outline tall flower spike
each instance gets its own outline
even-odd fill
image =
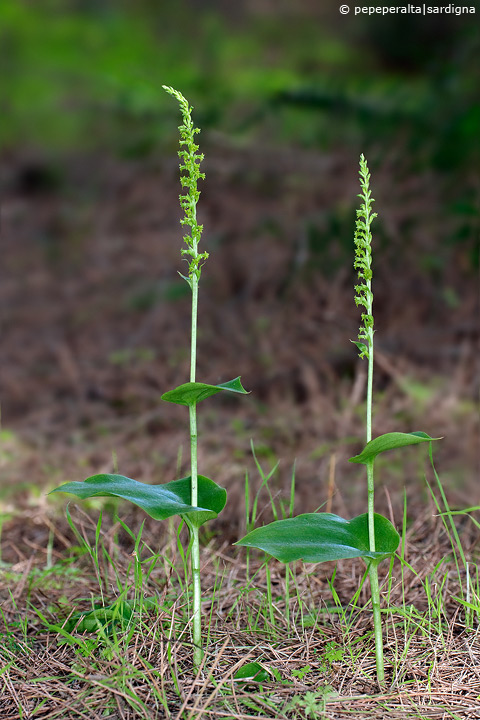
[[[358,270],[359,284],[355,286],[356,295],[355,302],[357,306],[363,306],[367,312],[361,314],[362,324],[359,329],[357,348],[358,346],[360,358],[369,357],[369,351],[373,341],[373,329],[374,321],[372,308],[373,302],[373,294],[371,288],[372,271],[371,266],[371,245],[372,237],[370,229],[371,223],[378,213],[371,213],[371,206],[374,201],[369,188],[370,175],[366,161],[362,153],[360,160],[360,168],[359,173],[362,192],[359,196],[362,200],[361,208],[357,210],[356,228],[354,237],[355,247],[355,253],[354,268]]]
[[[180,168],[181,176],[180,180],[182,187],[186,188],[186,193],[179,196],[181,206],[185,213],[184,218],[180,221],[182,225],[190,227],[190,234],[183,237],[187,247],[182,249],[182,254],[190,256],[188,278],[184,278],[191,284],[193,275],[199,280],[203,263],[208,257],[208,252],[198,253],[198,247],[203,229],[203,225],[199,225],[196,218],[196,207],[200,194],[197,185],[198,179],[205,179],[205,174],[200,172],[200,165],[204,158],[204,154],[198,153],[199,147],[194,140],[200,130],[194,127],[191,115],[192,108],[184,96],[178,91],[171,87],[163,85],[162,87],[170,94],[178,100],[183,118],[183,124],[179,126],[180,138],[180,145],[186,147],[178,152],[181,161]]]

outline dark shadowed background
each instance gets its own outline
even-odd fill
[[[235,538],[244,519],[242,504],[245,470],[258,483],[249,441],[266,471],[280,460],[271,489],[286,492],[296,460],[297,511],[313,510],[328,500],[332,510],[352,515],[364,507],[363,471],[346,461],[362,447],[366,365],[355,354],[359,312],[354,303],[353,241],[360,152],[368,157],[378,218],[374,224],[374,301],[376,345],[374,432],[422,430],[445,439],[436,445],[437,466],[453,503],[478,505],[478,221],[480,104],[478,87],[479,7],[469,0],[476,13],[455,15],[453,5],[441,2],[442,15],[370,15],[339,14],[339,2],[188,0],[171,3],[148,1],[3,0],[0,9],[1,95],[0,99],[1,219],[0,301],[1,317],[0,378],[1,388],[0,511],[10,512],[37,493],[43,503],[45,488],[112,468],[143,481],[164,482],[188,471],[187,413],[160,401],[160,394],[188,379],[190,303],[188,287],[176,272],[182,269],[177,148],[178,107],[160,87],[168,83],[182,92],[193,106],[206,175],[197,212],[205,226],[203,244],[210,254],[201,279],[197,379],[216,384],[241,374],[248,398],[214,398],[199,406],[200,470],[228,488],[232,499],[219,522]],[[406,487],[411,516],[425,503],[425,454],[416,449],[378,461],[379,503],[399,521]]]

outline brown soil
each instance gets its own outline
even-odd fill
[[[414,624],[405,635],[405,615],[392,609],[386,627],[387,692],[378,693],[374,678],[370,614],[363,611],[347,631],[337,611],[326,615],[324,624],[302,632],[285,622],[283,566],[271,564],[277,612],[276,629],[263,628],[260,640],[247,619],[265,611],[266,581],[263,570],[246,596],[245,563],[230,547],[244,530],[244,476],[247,468],[254,489],[260,484],[249,447],[252,439],[265,471],[281,460],[270,484],[278,506],[280,492],[287,499],[292,468],[296,461],[296,513],[322,506],[348,516],[364,510],[364,478],[347,460],[362,447],[365,367],[349,340],[356,337],[359,314],[353,303],[354,273],[341,248],[346,235],[352,234],[358,177],[349,157],[228,147],[220,137],[207,142],[206,180],[200,204],[209,258],[201,282],[198,380],[221,382],[241,374],[250,397],[216,397],[199,406],[201,471],[229,489],[227,508],[204,534],[204,582],[206,598],[221,572],[224,579],[214,603],[206,674],[192,675],[189,637],[176,638],[172,653],[181,688],[177,691],[166,645],[141,632],[122,657],[95,656],[96,669],[27,608],[36,608],[52,623],[71,609],[86,610],[99,588],[88,559],[79,557],[61,579],[47,569],[73,553],[74,537],[64,518],[65,499],[44,494],[61,482],[112,469],[144,481],[168,481],[188,472],[187,418],[184,409],[160,401],[161,393],[188,379],[189,297],[179,276],[178,173],[175,159],[154,158],[144,163],[75,156],[53,165],[26,157],[5,160],[0,297],[2,312],[1,385],[3,432],[0,459],[3,514],[2,559],[13,564],[0,578],[3,621],[3,668],[0,710],[2,718],[61,718],[108,717],[112,719],[181,717],[224,717],[225,711],[215,681],[231,691],[237,717],[296,717],[286,703],[330,685],[338,694],[327,696],[326,718],[447,717],[478,717],[478,640],[465,626],[465,613],[455,599],[465,586],[464,569],[442,564],[436,587],[435,565],[452,553],[447,534],[422,477],[434,481],[424,453],[417,448],[378,463],[377,506],[401,528],[405,488],[409,523],[405,556],[419,575],[405,573],[406,598],[401,597],[400,569],[396,566],[389,607],[428,609],[423,583],[431,576],[432,592],[442,605],[442,636]],[[373,172],[373,189],[379,213],[375,266],[376,372],[374,433],[421,429],[445,439],[435,445],[437,465],[450,502],[466,507],[478,502],[478,415],[474,402],[478,319],[477,288],[466,245],[447,245],[458,228],[441,213],[446,181],[426,174],[413,176],[387,159]],[[253,687],[237,687],[231,678],[247,659],[261,659],[288,681],[308,664],[312,671],[292,685],[264,684],[251,706]],[[298,593],[315,607],[332,605],[328,583],[334,568],[299,568]],[[126,583],[133,541],[106,517],[101,540],[116,559],[116,573]],[[348,603],[360,578],[360,563],[338,563],[335,587],[340,603]],[[144,540],[167,557],[176,550],[168,525],[146,520]],[[467,517],[458,522],[466,557],[475,559],[479,533]],[[169,592],[167,565],[150,577],[151,594]],[[123,507],[121,517],[136,533],[144,517],[135,508]],[[80,528],[92,539],[96,522],[77,509],[71,509]],[[168,703],[169,716],[152,704],[151,688],[156,682]],[[271,516],[266,493],[260,500],[260,523]],[[143,711],[123,693],[126,688],[151,709]],[[333,642],[343,657],[324,663]],[[125,663],[138,674],[125,686]],[[108,565],[103,569],[112,588],[115,582]],[[22,617],[28,617],[28,632],[22,633]],[[326,246],[317,253],[312,238]],[[369,600],[364,588],[358,602]]]
[[[3,465],[5,484],[34,483],[41,486],[111,468],[113,450],[121,473],[147,481],[168,481],[188,467],[187,423],[184,409],[159,401],[162,392],[188,380],[190,303],[186,285],[181,279],[178,169],[174,152],[140,164],[101,157],[76,157],[48,162],[23,158],[7,159],[4,166],[0,303],[3,309],[1,368],[3,426],[15,432],[15,461]],[[360,315],[353,302],[354,272],[341,244],[353,228],[358,173],[348,157],[257,147],[241,150],[214,136],[203,140],[207,157],[199,213],[205,226],[204,246],[211,253],[201,280],[197,379],[216,383],[240,375],[251,396],[231,399],[218,396],[199,407],[201,468],[234,495],[227,512],[237,516],[246,466],[257,480],[250,452],[251,439],[266,470],[278,458],[281,462],[273,487],[286,489],[296,460],[297,510],[312,510],[326,500],[335,482],[334,509],[352,514],[364,506],[363,479],[346,460],[362,446],[365,367],[349,340],[356,337]],[[478,471],[478,414],[474,405],[478,304],[476,277],[468,259],[469,246],[447,244],[458,228],[441,210],[447,184],[440,176],[412,175],[396,161],[385,158],[373,171],[372,185],[378,213],[375,255],[376,391],[374,433],[421,429],[443,440],[435,446],[438,469],[454,502],[471,505]],[[423,470],[416,451],[391,457],[394,466],[381,468],[379,506],[391,502],[395,513],[401,511],[403,487],[416,506],[421,500]],[[311,242],[312,231],[326,245],[320,253]]]

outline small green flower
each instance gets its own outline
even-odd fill
[[[378,213],[371,213],[371,205],[374,201],[369,188],[370,175],[366,161],[362,153],[360,160],[360,181],[362,192],[359,196],[362,200],[362,205],[357,211],[356,229],[354,238],[355,246],[355,255],[354,268],[358,270],[358,276],[361,282],[355,286],[356,295],[355,302],[357,306],[363,306],[366,310],[361,316],[363,325],[359,329],[357,346],[360,351],[360,357],[368,357],[370,348],[373,342],[373,329],[374,321],[372,309],[373,295],[371,288],[372,273],[371,264],[372,257],[371,246],[372,237],[370,229],[371,223]]]
[[[203,263],[208,257],[208,252],[198,253],[198,247],[203,229],[203,225],[199,225],[196,218],[196,207],[200,194],[197,185],[198,179],[205,179],[205,174],[200,172],[200,165],[204,158],[204,154],[198,154],[199,146],[194,142],[195,135],[201,131],[194,127],[191,115],[192,108],[184,96],[178,91],[171,87],[163,85],[164,89],[178,100],[184,123],[179,127],[180,135],[180,145],[186,148],[178,152],[181,162],[180,167],[182,187],[186,188],[186,193],[179,196],[181,206],[186,214],[180,223],[191,228],[190,234],[183,237],[187,247],[182,249],[182,255],[190,255],[189,266],[189,278],[185,278],[190,284],[193,277],[199,280]]]

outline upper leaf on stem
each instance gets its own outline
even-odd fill
[[[425,433],[420,431],[411,433],[393,432],[384,434],[375,438],[369,442],[367,444],[361,453],[349,459],[349,462],[362,464],[366,464],[370,461],[375,459],[377,455],[383,452],[397,448],[440,439],[431,437]]]
[[[197,382],[193,382],[185,383],[170,391],[168,391],[161,396],[161,399],[170,402],[181,405],[190,406],[194,406],[199,402],[223,390],[243,394],[250,394],[243,387],[239,377],[222,384],[213,385]]]

